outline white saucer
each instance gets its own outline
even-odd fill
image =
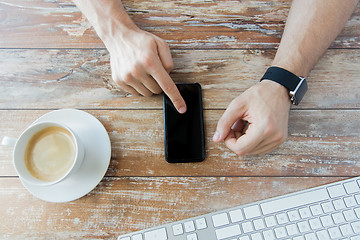
[[[80,139],[85,148],[85,157],[83,162],[78,171],[56,184],[48,186],[39,186],[30,184],[22,180],[22,182],[29,192],[41,199],[50,202],[66,202],[75,200],[85,195],[97,186],[106,173],[110,162],[111,154],[111,146],[109,137],[105,128],[96,118],[88,113],[74,109],[64,109],[60,110],[55,110],[44,115],[34,122],[34,123],[46,121],[55,121],[64,124],[74,131]]]

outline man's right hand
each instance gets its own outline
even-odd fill
[[[113,80],[125,91],[135,95],[149,96],[163,92],[170,98],[177,110],[181,113],[186,112],[186,105],[175,84],[169,74],[173,67],[173,62],[168,44],[162,39],[148,32],[138,29],[127,29],[113,35],[111,39],[107,39],[105,44],[110,53],[110,60]]]

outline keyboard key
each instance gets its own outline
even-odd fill
[[[154,230],[146,232],[145,233],[145,240],[165,240],[169,239],[167,237],[167,233],[165,228],[162,228]]]
[[[299,193],[299,194],[287,196],[282,198],[265,202],[260,204],[262,211],[265,215],[270,214],[277,212],[310,204],[315,203],[321,201],[328,200],[329,196],[327,192],[324,188],[320,188],[312,191],[304,192]]]
[[[352,194],[360,191],[360,189],[358,185],[355,181],[350,182],[344,183],[344,185],[345,189],[348,194]]]
[[[348,210],[343,212],[344,216],[347,221],[351,221],[357,219],[357,218],[354,211],[352,210]]]
[[[328,191],[331,198],[334,198],[346,195],[345,188],[344,189],[343,185],[339,184],[337,185],[331,186],[327,188]]]
[[[291,222],[296,221],[300,219],[300,216],[297,210],[294,210],[287,213],[287,214],[289,218],[289,219]]]
[[[274,232],[271,230],[267,230],[263,232],[264,239],[267,240],[275,240],[276,238]]]
[[[332,227],[334,228],[329,228],[328,230],[329,234],[332,239],[340,239],[338,238],[342,237],[342,235],[339,229],[337,228],[339,227]]]
[[[253,221],[253,222],[255,229],[256,230],[260,230],[265,228],[265,225],[263,220],[261,219],[257,219]]]
[[[120,240],[131,240],[131,238],[130,237],[127,237],[123,238],[118,239]]]
[[[231,226],[220,229],[215,230],[216,235],[218,240],[224,239],[236,236],[241,234],[240,226],[238,225],[234,225],[232,226]]]
[[[356,214],[357,218],[359,218],[360,220],[360,208],[355,208],[354,210]]]
[[[132,236],[132,240],[143,240],[143,238],[141,234],[137,234],[137,235]]]
[[[345,222],[345,220],[344,215],[340,212],[332,214],[333,219],[335,223],[336,224],[340,224]]]
[[[258,205],[254,205],[249,207],[244,208],[245,218],[248,219],[249,219],[261,216],[261,214],[260,209]]]
[[[234,210],[229,212],[230,218],[232,222],[233,223],[234,223],[244,220],[244,217],[242,212],[241,209],[236,209],[238,210]]]
[[[318,239],[315,234],[316,233],[308,233],[310,234],[306,234],[305,237],[306,240],[318,240]]]
[[[355,198],[358,204],[360,204],[360,194],[356,194],[358,195],[355,195]]]
[[[222,226],[227,225],[229,224],[229,220],[227,215],[226,213],[223,213],[219,214],[212,216],[213,223],[214,227],[218,227]]]
[[[283,227],[279,227],[274,229],[276,237],[278,238],[282,238],[287,236],[287,233],[285,228]]]
[[[270,216],[265,218],[265,222],[267,227],[272,227],[276,225],[277,225],[277,224],[276,220],[274,216]]]
[[[351,223],[351,227],[352,225],[353,230],[356,234],[360,234],[360,221],[355,222]]]
[[[260,233],[253,233],[255,234],[251,234],[251,240],[263,240],[263,239]]]
[[[286,228],[288,235],[291,236],[299,234],[299,230],[296,224],[289,224],[291,225],[287,225]]]
[[[201,218],[199,219],[198,219],[195,221],[196,227],[198,230],[206,229],[207,227],[206,219],[205,218]]]
[[[282,214],[277,214],[276,217],[277,220],[280,225],[284,224],[289,222],[289,221],[286,214],[284,213],[280,213]]]
[[[323,209],[324,213],[327,213],[335,211],[334,207],[331,202],[326,202],[322,204],[321,205]]]
[[[184,223],[185,232],[188,232],[186,233],[190,232],[195,231],[195,226],[193,221],[189,221]]]
[[[342,225],[340,226],[340,230],[342,234],[342,235],[346,237],[352,235],[354,233],[350,225],[351,224],[344,224],[346,225]]]
[[[333,201],[334,208],[337,210],[341,210],[346,208],[345,204],[342,199],[338,199],[338,200]]]
[[[305,207],[307,208],[300,208],[299,211],[300,215],[302,219],[309,218],[313,215],[311,213],[309,209],[310,208]]]
[[[184,233],[183,229],[182,224],[177,224],[173,226],[172,227],[173,231],[173,235],[176,236],[180,235]]]
[[[323,214],[323,211],[320,205],[312,205],[314,206],[310,206],[310,210],[311,210],[313,216],[317,216]]]
[[[191,234],[187,236],[187,240],[198,240],[197,235],[198,234],[194,233],[192,234]]]
[[[242,226],[244,233],[248,233],[254,231],[254,229],[251,222],[246,222],[242,223]]]
[[[329,240],[330,238],[329,234],[328,233],[326,230],[322,230],[317,232],[316,233],[316,234],[319,240]]]
[[[355,198],[352,196],[344,198],[345,205],[348,207],[352,207],[357,205]]]
[[[324,217],[320,217],[321,222],[324,227],[328,227],[334,225],[334,223],[331,217],[332,216],[322,216]]]
[[[297,224],[301,233],[302,233],[310,231],[310,226],[308,222],[307,221],[303,221],[298,223]]]
[[[310,219],[309,222],[309,224],[311,228],[311,229],[315,230],[323,228],[322,227],[320,220],[317,218],[313,218],[315,219]]]

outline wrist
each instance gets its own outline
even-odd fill
[[[86,16],[90,22],[93,26],[97,34],[104,43],[106,45],[111,45],[113,41],[119,40],[119,37],[123,38],[128,31],[133,30],[139,30],[139,29],[126,12],[120,1],[96,1],[75,1],[77,5],[82,11]]]
[[[285,102],[291,103],[291,101],[289,97],[289,92],[287,88],[280,84],[271,80],[265,79],[264,79],[259,83],[267,89],[269,89],[273,90],[268,92],[272,92],[276,93],[277,96]]]
[[[115,41],[120,41],[132,31],[138,31],[139,29],[132,21],[130,18],[120,19],[115,18],[111,18],[109,19],[105,19],[100,21],[98,25],[98,30],[96,30],[99,36],[104,43],[105,45],[110,44],[111,44]]]
[[[305,78],[303,77],[298,76],[291,72],[283,68],[273,66],[273,67],[268,68],[264,75],[261,79],[260,81],[264,80],[264,79],[273,81],[279,84],[280,84],[286,88],[291,101],[294,105],[298,105],[301,101],[307,90],[307,83]]]

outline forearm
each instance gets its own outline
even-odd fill
[[[284,68],[299,76],[307,76],[310,71],[343,28],[346,22],[354,10],[358,0],[345,0],[341,1],[337,0],[294,0],[290,10],[281,42],[272,65]]]
[[[119,36],[119,33],[124,32],[129,29],[137,29],[137,27],[128,15],[125,10],[121,1],[122,0],[72,0],[87,18],[94,28],[98,35],[106,45],[109,41],[110,43],[114,36]]]

